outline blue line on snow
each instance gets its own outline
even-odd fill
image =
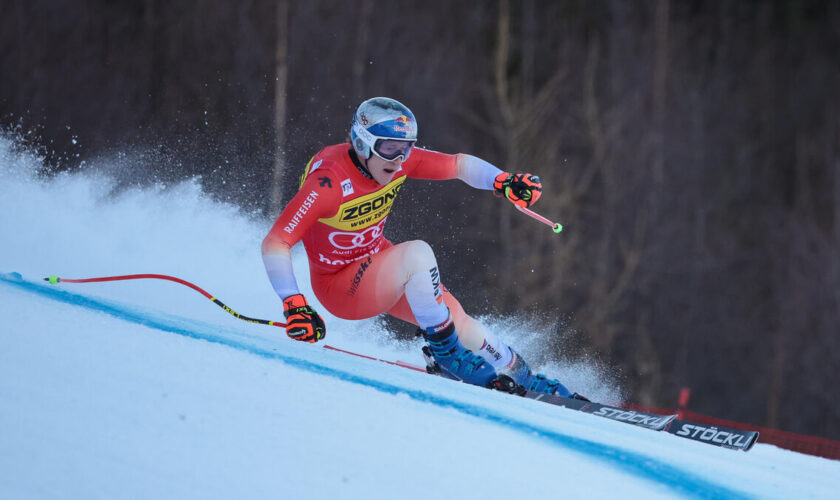
[[[568,435],[521,421],[483,407],[462,402],[425,391],[406,388],[351,373],[243,343],[209,332],[178,326],[175,321],[157,319],[150,313],[131,310],[125,306],[66,291],[55,287],[25,280],[17,273],[0,273],[0,282],[58,301],[105,313],[126,321],[196,339],[217,343],[269,359],[277,360],[294,367],[346,381],[370,387],[389,394],[405,394],[413,399],[451,409],[489,421],[497,423],[532,436],[536,435],[568,449],[606,461],[613,466],[639,477],[659,483],[680,494],[705,498],[726,499],[751,498],[747,494],[719,485],[662,461],[634,452]]]

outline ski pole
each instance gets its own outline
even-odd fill
[[[559,233],[562,231],[563,227],[560,223],[555,223],[536,213],[526,208],[522,207],[518,205],[514,205],[518,210],[535,219],[551,227],[555,233]]]
[[[232,310],[219,300],[198,286],[185,280],[172,276],[157,274],[136,274],[128,275],[80,279],[67,279],[52,275],[43,279],[54,285],[61,282],[72,283],[84,283],[103,282],[140,279],[158,279],[172,281],[189,287],[205,296],[226,311],[238,319],[249,322],[285,328],[285,323],[247,317]],[[377,361],[426,373],[426,370],[417,366],[400,361],[394,362],[357,353],[338,348],[330,345],[324,344],[322,347],[329,350]]]
[[[104,277],[81,279],[66,279],[53,275],[43,279],[52,284],[56,284],[61,282],[74,283],[82,283],[103,282],[127,280],[142,279],[158,279],[172,281],[187,286],[200,293],[227,312],[239,319],[248,322],[285,328],[285,323],[247,317],[231,309],[222,302],[201,288],[185,280],[171,276],[158,274],[135,274],[133,275],[128,275]]]
[[[189,287],[197,291],[238,319],[259,324],[281,327],[285,328],[285,323],[252,318],[239,314],[228,307],[223,303],[201,288],[185,280],[171,276],[156,274],[137,274],[133,275],[128,275],[80,279],[66,279],[53,275],[43,279],[54,285],[61,282],[72,283],[82,283],[103,282],[138,279],[158,279],[172,281]],[[377,361],[426,373],[425,369],[412,364],[400,361],[394,362],[357,353],[338,348],[330,345],[324,344],[322,347],[329,350]]]

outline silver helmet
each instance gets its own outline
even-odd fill
[[[383,97],[376,97],[365,101],[358,107],[354,115],[351,127],[351,142],[359,157],[363,159],[368,159],[372,153],[388,161],[401,157],[407,159],[416,140],[418,128],[416,120],[412,112],[405,106],[394,99]]]

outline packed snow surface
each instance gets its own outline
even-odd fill
[[[195,183],[117,190],[107,176],[89,172],[46,179],[35,175],[42,160],[0,136],[0,498],[28,498],[590,498],[835,498],[840,488],[840,463],[759,444],[745,453],[715,447],[325,349],[324,344],[388,360],[422,364],[418,342],[398,342],[375,320],[348,322],[324,314],[329,329],[324,343],[313,345],[289,341],[282,329],[239,321],[188,287],[158,279],[96,284],[47,284],[40,279],[50,275],[73,278],[142,273],[170,274],[197,284],[238,312],[253,317],[282,320],[282,307],[264,275],[258,245],[272,221],[246,216],[234,207],[210,200]],[[622,392],[596,362],[570,364],[542,358],[538,368],[602,402],[618,402]],[[499,318],[485,320],[511,344],[539,359],[540,333],[510,330]],[[294,260],[299,281],[308,290],[305,258],[297,248]]]

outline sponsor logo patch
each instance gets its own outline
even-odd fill
[[[372,259],[368,256],[366,260],[362,260],[356,273],[353,278],[349,289],[347,293],[350,296],[354,296],[361,282],[363,276],[365,272],[372,263]]]
[[[387,216],[400,189],[406,177],[401,176],[379,190],[364,196],[354,199],[342,204],[337,214],[331,218],[319,219],[319,221],[334,228],[346,231],[354,231],[369,227],[381,221]]]
[[[284,231],[288,233],[292,233],[304,216],[311,208],[313,204],[318,197],[319,196],[317,192],[313,190],[304,200],[302,204],[298,209],[290,221],[288,225],[284,227]]]
[[[603,407],[594,412],[594,414],[618,421],[624,421],[638,424],[653,428],[659,427],[673,417],[665,416],[647,415],[636,412],[632,410],[626,410],[615,408]]]
[[[380,248],[376,247],[371,251],[357,257],[351,258],[345,260],[339,259],[330,259],[319,252],[319,262],[329,265],[338,266],[344,266],[351,263],[364,259],[379,252]]]
[[[393,129],[397,132],[413,133],[415,129],[413,121],[405,115],[401,115],[394,120],[395,122]]]
[[[744,448],[748,442],[746,437],[733,431],[722,429],[712,426],[707,426],[696,424],[688,424],[684,423],[681,427],[675,434],[695,440],[712,442],[724,446],[734,448]]]
[[[441,288],[440,276],[437,266],[429,270],[431,277],[433,286],[434,296],[437,303],[440,304],[443,302],[443,298]]]
[[[383,233],[382,224],[378,224],[370,227],[360,232],[345,232],[337,231],[330,234],[328,238],[331,244],[338,249],[345,250],[350,250],[356,248],[363,248],[376,242]]]
[[[480,350],[484,350],[486,351],[497,361],[501,360],[502,355],[491,345],[486,342],[486,339],[484,343],[484,344]]]

